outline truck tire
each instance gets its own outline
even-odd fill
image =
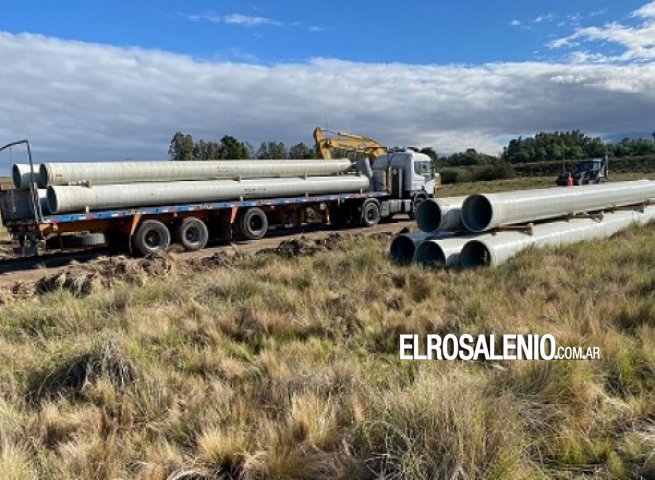
[[[206,224],[201,220],[195,217],[187,217],[180,222],[175,231],[175,236],[176,242],[182,245],[186,251],[190,251],[199,250],[205,247],[209,238],[209,232]]]
[[[171,236],[167,227],[161,222],[157,220],[144,220],[139,226],[133,237],[133,244],[139,254],[145,256],[149,256],[165,250],[170,246]]]
[[[360,223],[361,222],[362,226],[369,227],[375,226],[379,223],[381,216],[380,211],[380,207],[379,203],[375,200],[367,200],[362,207]]]
[[[268,229],[268,219],[265,213],[260,208],[252,207],[245,212],[239,219],[239,230],[243,237],[250,240],[255,240],[263,238],[266,234]]]

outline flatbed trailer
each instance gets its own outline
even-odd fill
[[[411,201],[400,204],[385,192],[361,192],[287,198],[276,198],[160,206],[61,214],[11,220],[2,219],[4,226],[17,242],[17,253],[21,255],[37,255],[45,250],[88,247],[105,244],[113,249],[145,255],[167,248],[171,241],[176,241],[189,251],[203,248],[209,239],[230,241],[234,234],[253,240],[264,237],[270,226],[304,225],[309,219],[344,226],[350,224],[372,226],[396,213],[409,212]],[[206,225],[206,230],[197,221]],[[168,235],[162,228],[168,229]]]
[[[197,250],[205,247],[209,240],[230,241],[235,234],[247,239],[254,240],[264,237],[272,225],[280,227],[321,222],[340,226],[355,225],[371,226],[398,213],[413,213],[413,202],[411,198],[398,198],[390,191],[361,191],[348,193],[253,199],[158,206],[149,206],[58,214],[44,214],[33,181],[27,191],[0,190],[0,203],[3,225],[16,241],[15,253],[22,256],[33,256],[49,250],[77,249],[105,245],[113,250],[143,255],[149,255],[168,248],[173,243],[178,243],[187,250]],[[14,201],[22,193],[22,203],[29,202],[29,213],[16,218]],[[27,144],[29,163],[34,170],[28,141],[20,141],[9,145]]]

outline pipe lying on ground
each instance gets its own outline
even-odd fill
[[[418,232],[414,233],[406,233],[397,235],[392,241],[390,247],[390,256],[395,263],[406,264],[416,259],[417,249],[421,244],[432,239],[438,240],[441,239],[447,239],[453,237],[453,232]]]
[[[530,222],[564,216],[575,213],[595,211],[620,206],[632,205],[644,202],[655,196],[655,182],[640,180],[642,181],[620,182],[579,187],[539,189],[468,196],[462,206],[461,213],[463,225],[471,232],[481,232],[505,225]]]
[[[182,161],[130,162],[95,163],[46,163],[40,166],[40,186],[44,187],[62,185],[86,185],[125,184],[143,182],[160,182],[223,179],[281,177],[298,176],[324,176],[343,172],[352,166],[349,159],[323,160],[263,160]]]
[[[463,226],[461,219],[461,208],[463,203],[467,197],[463,196],[459,197],[452,197],[428,199],[418,205],[416,213],[416,219],[418,227],[424,232],[443,231],[454,231],[461,230]]]
[[[583,218],[539,224],[533,227],[533,235],[516,231],[503,231],[495,233],[483,234],[465,244],[460,252],[459,263],[463,268],[488,265],[493,266],[501,264],[530,246],[538,247],[559,246],[596,238],[608,237],[627,227],[633,223],[645,223],[655,219],[655,206],[645,208],[643,213],[637,210],[618,211],[605,214],[603,219]]]
[[[406,233],[397,235],[392,241],[390,247],[390,258],[397,263],[405,264],[411,262],[414,258],[416,247],[426,239],[434,237],[434,233],[419,232],[415,233]]]
[[[143,206],[152,206],[207,202],[245,198],[268,198],[280,196],[286,196],[359,192],[368,188],[369,181],[365,176],[343,175],[344,176],[297,178],[276,178],[241,180],[191,181],[111,185],[101,185],[92,187],[72,186],[49,186],[47,193],[48,204],[51,213],[73,212],[87,209],[94,210]]]
[[[444,266],[452,266],[459,265],[459,255],[464,245],[475,236],[471,235],[465,236],[454,236],[450,238],[434,239],[427,239],[419,243],[416,249],[415,256],[415,260],[420,264],[424,266],[433,266],[437,265]]]
[[[12,182],[14,189],[21,190],[29,189],[29,185],[31,181],[31,172],[29,164],[14,164],[12,167]],[[41,165],[35,163],[34,168],[34,180],[39,184],[41,183],[40,178],[40,169]]]

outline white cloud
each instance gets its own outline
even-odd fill
[[[251,16],[237,13],[220,16],[215,14],[208,13],[206,14],[198,14],[184,15],[188,20],[195,21],[205,21],[213,23],[221,23],[233,25],[239,25],[249,27],[253,27],[265,25],[272,25],[277,26],[282,25],[282,23],[269,18],[258,16]]]
[[[521,26],[522,24],[522,22],[518,20],[514,19],[515,20],[510,21],[510,25],[513,26]]]
[[[655,59],[655,2],[651,2],[632,12],[632,16],[642,19],[642,23],[633,27],[615,22],[608,23],[602,26],[579,27],[570,35],[555,39],[548,43],[549,47],[553,49],[578,46],[581,42],[594,43],[607,43],[617,45],[623,49],[623,53],[611,56],[606,56],[607,61],[618,61],[651,60]]]
[[[556,17],[554,14],[550,13],[546,14],[543,14],[536,17],[533,21],[536,23],[540,23],[549,22],[553,21]]]
[[[312,129],[328,121],[331,128],[356,132],[378,139],[388,145],[434,146],[440,151],[456,151],[472,147],[494,154],[500,150],[499,139],[544,130],[580,129],[595,134],[652,131],[652,113],[655,109],[655,64],[607,65],[526,62],[522,63],[497,63],[478,66],[388,64],[371,64],[319,58],[306,63],[267,66],[219,61],[198,61],[186,56],[159,51],[118,47],[62,40],[38,35],[0,33],[0,63],[11,66],[0,75],[0,89],[3,93],[0,114],[0,144],[26,137],[33,142],[37,161],[138,158],[165,158],[169,140],[177,129],[201,138],[216,140],[226,133],[256,144],[272,138],[289,144],[301,141],[310,142]],[[0,160],[6,172],[9,157],[4,154]]]
[[[655,18],[655,1],[653,1],[644,5],[638,9],[633,12],[633,16],[637,17],[646,18]]]
[[[280,25],[280,22],[275,21],[269,18],[257,16],[251,16],[240,14],[231,14],[223,17],[225,23],[230,24],[239,25],[243,25],[249,27],[264,25]]]

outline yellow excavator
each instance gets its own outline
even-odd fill
[[[336,132],[336,136],[328,137],[326,130],[319,127],[313,131],[317,156],[323,159],[332,159],[332,149],[352,151],[369,158],[374,161],[377,157],[388,154],[388,148],[373,139],[358,135],[346,132]]]

